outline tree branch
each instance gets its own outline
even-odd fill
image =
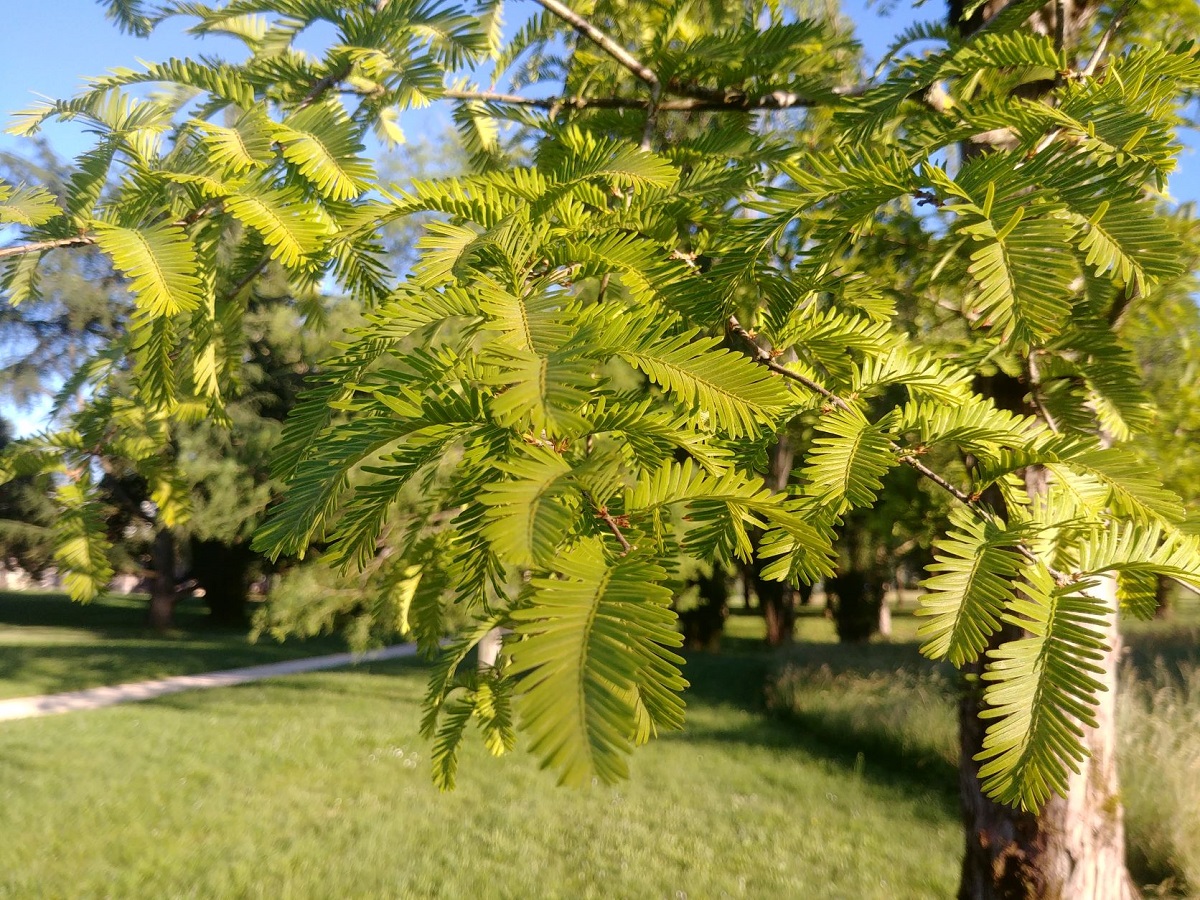
[[[651,95],[646,115],[640,149],[646,152],[651,151],[653,147],[653,136],[657,126],[658,114],[660,108],[661,90],[660,85],[653,85],[650,91]]]
[[[580,34],[585,36],[602,49],[642,81],[653,87],[661,85],[658,76],[647,66],[635,57],[613,39],[600,30],[585,18],[557,0],[536,0],[546,9],[576,29]]]
[[[750,97],[740,94],[703,90],[704,96],[687,96],[661,99],[657,104],[658,111],[735,111],[780,110],[792,108],[808,108],[822,105],[825,101],[784,91],[778,91],[756,97]],[[533,98],[501,92],[448,89],[441,95],[449,99],[484,102],[556,111],[562,109],[626,109],[647,110],[652,106],[650,100],[633,97],[559,97]],[[838,97],[854,95],[855,90],[832,91]],[[677,89],[668,86],[664,90],[670,92]]]
[[[752,358],[772,371],[797,382],[826,399],[837,408],[849,411],[853,408],[839,396],[810,378],[786,368],[775,361],[769,351],[757,343],[751,334],[742,327],[735,316],[731,316],[727,324],[728,330],[746,342],[754,351]],[[984,521],[994,524],[1000,524],[996,515],[977,500],[920,461],[912,452],[893,441],[889,441],[890,448],[898,454],[899,461],[913,469],[965,505]],[[1017,542],[1014,546],[1017,551],[1030,562],[1040,565],[1061,585],[1069,584],[1073,579],[1068,575],[1053,568],[1022,542]]]
[[[0,248],[0,259],[15,256],[21,256],[31,253],[38,253],[59,248],[90,245],[95,243],[95,238],[89,235],[83,234],[65,238],[46,240]]]
[[[315,82],[310,90],[298,105],[298,109],[303,109],[314,103],[327,91],[350,74],[353,67],[352,62],[348,62],[336,69],[329,72]]]
[[[592,504],[599,519],[604,522],[617,539],[622,548],[622,556],[626,555],[632,551],[632,546],[621,530],[621,525],[628,525],[627,517],[613,517],[605,506],[598,505],[589,493],[588,498]]]
[[[1131,0],[1127,0],[1115,13],[1108,27],[1102,35],[1094,52],[1085,67],[1079,74],[1084,77],[1092,76],[1106,52],[1109,44],[1115,32],[1128,12]]]
[[[267,255],[241,278],[226,295],[230,298],[235,298],[256,278],[266,269],[270,261],[270,256]]]

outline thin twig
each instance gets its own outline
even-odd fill
[[[585,18],[557,0],[536,0],[546,9],[576,29],[580,34],[584,35],[637,77],[651,86],[659,86],[660,82],[658,76],[647,66],[630,53],[616,41],[600,30]]]
[[[270,255],[262,257],[264,258],[234,285],[227,295],[231,299],[235,298],[256,278],[265,270],[270,261]]]
[[[770,370],[797,382],[826,399],[837,408],[848,411],[853,408],[845,400],[819,383],[776,362],[769,351],[758,344],[750,333],[743,328],[735,317],[731,316],[728,321],[728,330],[746,342],[754,351],[753,359]],[[938,486],[969,508],[984,521],[997,525],[1001,524],[996,515],[975,498],[953,484],[918,459],[912,452],[893,441],[889,441],[890,449],[897,454],[898,460]],[[1044,567],[1060,586],[1070,583],[1073,579],[1068,575],[1053,568],[1022,542],[1015,542],[1015,549],[1030,562]]]
[[[97,242],[93,234],[79,234],[70,237],[44,240],[0,248],[0,259],[11,257],[44,252],[56,249],[93,245]],[[171,224],[186,228],[206,216],[211,214],[221,207],[221,201],[211,201],[199,207],[182,219]]]
[[[1079,74],[1083,77],[1091,77],[1106,53],[1109,44],[1117,29],[1128,12],[1131,5],[1131,0],[1127,0],[1114,15],[1108,27],[1102,35],[1098,44],[1093,54],[1084,68]]]
[[[305,97],[300,102],[298,108],[303,109],[314,103],[327,91],[350,74],[353,64],[348,62],[338,68],[328,73],[316,82]]]
[[[657,127],[659,104],[661,97],[661,87],[656,84],[651,87],[650,92],[651,96],[647,110],[640,149],[645,152],[651,151],[653,146],[653,136]]]
[[[621,522],[609,512],[606,506],[602,506],[596,503],[594,498],[588,495],[588,499],[592,504],[599,519],[604,522],[617,539],[622,548],[622,556],[626,555],[632,551],[633,547],[620,529],[621,524],[628,524],[628,521]]]
[[[0,259],[15,256],[20,256],[32,253],[37,253],[60,248],[89,245],[95,243],[95,238],[90,235],[83,234],[65,238],[46,240],[0,248]]]
[[[814,107],[826,104],[825,100],[783,91],[752,97],[739,93],[711,92],[693,88],[678,88],[680,92],[688,95],[671,98],[665,97],[657,102],[658,111],[679,111],[688,112],[777,110]],[[648,99],[621,96],[601,97],[561,96],[537,98],[502,92],[447,89],[442,94],[445,98],[548,110],[553,114],[564,109],[615,109],[648,110],[652,104]],[[831,91],[837,98],[849,95],[850,91],[840,92]],[[675,92],[675,88],[666,85],[662,90],[667,93]],[[693,96],[700,92],[705,96]]]
[[[1031,351],[1028,356],[1028,367],[1030,376],[1031,388],[1029,395],[1033,405],[1046,422],[1050,430],[1056,434],[1060,433],[1056,420],[1046,406],[1039,395],[1039,389],[1041,385],[1037,360],[1036,351]]]

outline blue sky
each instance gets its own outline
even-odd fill
[[[200,40],[184,33],[185,20],[168,20],[147,40],[120,34],[95,0],[44,0],[34,3],[5,3],[4,29],[0,30],[0,55],[5,73],[0,80],[0,120],[7,122],[7,114],[30,105],[41,95],[56,98],[70,97],[80,89],[83,76],[101,74],[114,66],[136,67],[138,58],[155,61],[202,52],[227,55],[238,54],[241,44],[232,38],[210,37]],[[916,9],[904,1],[868,4],[867,0],[844,0],[843,7],[872,59],[876,59],[896,35],[914,21],[944,17],[943,5],[935,0]],[[1184,137],[1188,145],[1170,187],[1175,199],[1200,200],[1200,159],[1193,134]],[[47,127],[46,134],[60,153],[73,156],[91,144],[77,126],[60,124]],[[403,123],[409,137],[417,137],[424,130],[442,132],[449,117],[435,106],[433,111],[411,111]],[[530,0],[510,1],[506,15],[509,33],[539,7]],[[23,141],[0,134],[0,150],[19,151]],[[880,15],[880,5],[893,8],[889,15]]]
[[[8,114],[31,105],[41,97],[68,98],[80,90],[84,76],[102,74],[112,67],[136,67],[139,59],[155,61],[197,54],[238,55],[241,45],[234,39],[210,36],[202,41],[184,33],[185,20],[169,20],[147,40],[120,34],[94,0],[43,0],[39,2],[6,3],[0,38],[0,56],[4,70],[0,83],[0,121],[9,124]],[[942,5],[933,1],[916,10],[904,2],[894,3],[891,15],[880,15],[878,4],[868,6],[866,0],[844,0],[843,11],[855,23],[857,34],[873,61],[898,33],[914,21],[944,16]],[[1186,147],[1178,170],[1172,177],[1169,189],[1175,200],[1200,200],[1200,162],[1195,133],[1184,134]],[[43,131],[60,155],[75,156],[91,145],[90,137],[74,124],[51,124]],[[408,112],[401,123],[411,140],[425,132],[444,133],[449,116],[436,106],[432,110]],[[530,0],[518,0],[507,7],[509,33],[539,7]],[[0,414],[15,419],[18,430],[23,432],[38,425],[36,412],[18,413],[0,407]],[[0,135],[0,150],[19,153],[29,146],[28,141],[5,134]]]

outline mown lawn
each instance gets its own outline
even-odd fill
[[[0,726],[0,896],[77,897],[744,897],[885,898],[953,896],[961,842],[955,796],[954,675],[919,660],[912,615],[897,615],[892,642],[856,648],[836,645],[831,624],[813,609],[800,619],[796,648],[774,656],[760,650],[761,619],[731,616],[721,653],[690,658],[689,728],[637,752],[628,784],[563,791],[524,754],[494,761],[474,742],[468,748],[457,792],[441,796],[430,785],[427,746],[416,732],[425,674],[417,663],[378,664]],[[1132,867],[1140,882],[1185,897],[1200,878],[1200,606],[1185,603],[1173,621],[1129,627],[1121,758]],[[82,609],[57,598],[0,598],[0,697],[340,650],[337,641],[251,645],[240,634],[207,630],[197,610],[182,610],[180,632],[162,640],[144,632],[138,601],[105,601]]]
[[[630,783],[562,790],[523,753],[497,761],[472,742],[456,793],[440,795],[430,784],[426,745],[416,732],[425,675],[416,664],[383,664],[166,698],[154,702],[3,724],[0,735],[0,896],[105,897],[693,897],[934,898],[952,893],[959,842],[952,795],[925,785],[876,779],[800,738],[796,724],[764,715],[760,696],[769,661],[763,654],[731,652],[693,660],[689,731],[655,742],[636,756]]]

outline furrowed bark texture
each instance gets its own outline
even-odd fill
[[[969,682],[960,703],[960,792],[965,838],[959,900],[1126,900],[1138,896],[1126,870],[1124,829],[1116,757],[1116,708],[1120,638],[1117,626],[1117,600],[1115,579],[1105,579],[1095,591],[1109,610],[1105,638],[1109,650],[1100,662],[1104,672],[1092,676],[1104,686],[1096,712],[1096,728],[1084,728],[1084,744],[1090,755],[1070,779],[1067,797],[1053,797],[1036,816],[994,803],[983,794],[974,757],[981,751],[985,725],[978,716],[982,706],[981,686],[976,679]],[[1025,384],[1002,375],[977,381],[977,387],[1004,409],[1024,413]],[[1023,636],[1020,630],[1007,625],[990,641],[989,649]],[[1033,469],[1025,474],[1031,496],[1044,490],[1043,473]],[[985,497],[997,511],[1006,516],[1003,499],[995,492]],[[966,671],[977,676],[983,667],[976,662]]]
[[[1097,678],[1109,688],[1100,695],[1096,713],[1097,727],[1085,729],[1085,744],[1091,754],[1071,778],[1067,797],[1051,799],[1037,816],[995,804],[982,794],[977,776],[979,764],[972,759],[982,746],[984,723],[979,720],[980,691],[968,690],[960,704],[961,746],[960,783],[966,840],[959,900],[998,900],[1044,898],[1048,900],[1130,900],[1138,895],[1126,871],[1124,827],[1116,760],[1116,676],[1121,640],[1116,625],[1116,593],[1114,580],[1106,579],[1096,591],[1112,610],[1105,636],[1110,648],[1102,663],[1105,672]],[[1019,638],[1019,634],[1008,634],[1001,639]]]

